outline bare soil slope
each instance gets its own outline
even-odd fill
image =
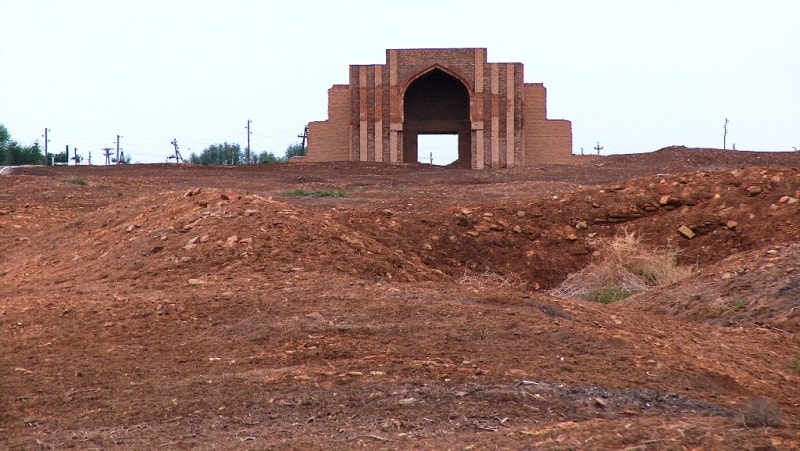
[[[0,179],[0,448],[333,449],[368,448],[393,449],[529,448],[546,449],[796,449],[800,447],[800,155],[789,153],[751,153],[675,147],[640,155],[601,157],[576,166],[555,165],[499,171],[354,163],[298,164],[250,167],[143,166],[19,168]],[[696,277],[609,305],[551,297],[546,291],[593,261],[601,241],[625,232],[638,234],[648,245],[680,247],[682,263],[698,268]],[[752,399],[778,408],[781,414],[753,412]],[[743,414],[763,418],[769,427],[745,426]],[[296,192],[344,193],[346,197],[291,196]]]

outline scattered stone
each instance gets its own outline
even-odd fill
[[[467,233],[468,235],[476,238],[480,236],[480,233],[477,231],[467,231]]]
[[[516,216],[519,218],[521,218],[525,217],[526,213],[525,211],[520,210],[516,212]]]
[[[461,213],[466,216],[470,215],[474,212],[472,210],[468,209],[462,209]]]
[[[398,401],[398,404],[405,405],[410,405],[415,404],[419,401],[415,398],[411,397],[409,398],[405,398]]]
[[[431,244],[427,243],[426,242],[423,246],[424,251],[425,250],[430,251],[433,249]]]
[[[761,193],[762,192],[762,188],[760,186],[756,185],[751,185],[746,188],[746,190],[748,195],[751,196],[755,196]]]
[[[487,212],[483,214],[483,217],[488,218],[494,217],[494,214],[490,212]]]
[[[189,278],[188,283],[190,286],[197,286],[206,284],[206,282],[200,279],[190,279]]]
[[[184,249],[188,250],[193,248],[197,246],[197,243],[199,239],[200,238],[196,236],[192,238],[188,240],[188,241],[184,247]]]
[[[347,376],[356,377],[364,376],[363,375],[363,373],[358,371],[350,371],[346,373]]]
[[[236,235],[231,235],[233,236],[229,236],[226,241],[229,244],[234,244],[238,242],[239,240],[238,236]]]
[[[690,239],[694,238],[696,234],[692,231],[693,230],[685,225],[683,225],[679,227],[678,232],[683,236],[688,239]]]
[[[676,206],[681,205],[681,200],[678,198],[672,196],[666,195],[664,195],[659,198],[659,204],[663,206]]]
[[[513,227],[512,232],[519,234],[523,233],[522,232],[522,228],[518,225],[517,225]]]
[[[721,279],[723,280],[727,280],[732,278],[733,277],[733,273],[729,272],[726,272],[722,274]]]
[[[199,238],[199,242],[201,243],[205,243],[209,241],[209,235],[203,235]]]
[[[385,209],[381,210],[380,214],[384,216],[390,217],[395,215],[395,212],[389,209]]]
[[[577,230],[578,229],[584,229],[582,230],[588,229],[588,223],[585,221],[578,221],[575,226]]]
[[[244,215],[248,217],[251,216],[256,215],[254,214],[258,213],[258,210],[254,209],[247,209],[246,211],[245,209]]]
[[[736,229],[736,228],[738,225],[737,221],[729,220],[725,223],[726,228],[730,229],[731,230]]]

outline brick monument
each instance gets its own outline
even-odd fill
[[[349,85],[333,85],[328,92],[328,120],[309,123],[306,161],[360,161],[398,163],[416,162],[418,134],[458,134],[458,166],[465,168],[506,168],[542,163],[567,163],[573,160],[571,121],[547,119],[546,110],[546,89],[542,83],[524,83],[523,63],[488,63],[486,48],[452,48],[448,49],[390,49],[386,51],[386,64],[364,65],[350,65]]]

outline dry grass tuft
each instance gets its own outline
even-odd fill
[[[762,399],[753,399],[746,404],[743,413],[743,421],[746,427],[780,427],[781,423],[782,411],[777,405],[769,401]]]
[[[569,275],[562,284],[550,291],[552,295],[563,298],[580,298],[605,303],[617,301],[651,288],[668,285],[687,278],[693,274],[692,268],[678,265],[677,260],[679,250],[670,246],[651,248],[644,245],[636,234],[626,232],[602,244],[599,251],[601,260],[588,266],[580,271]]]
[[[495,272],[487,271],[481,273],[477,273],[467,270],[458,282],[459,284],[481,289],[488,288],[501,288],[522,289],[526,288],[526,284],[519,275],[512,272],[506,275],[501,275]]]

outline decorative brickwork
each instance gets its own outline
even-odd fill
[[[458,165],[467,168],[504,168],[549,162],[570,162],[572,143],[571,123],[566,120],[549,120],[546,114],[546,90],[542,84],[524,83],[523,63],[487,63],[486,48],[461,49],[390,49],[386,51],[386,65],[350,65],[349,85],[334,85],[329,91],[328,121],[310,122],[307,161],[337,161],[345,160],[402,163],[417,161],[417,139],[419,134],[458,134]]]

